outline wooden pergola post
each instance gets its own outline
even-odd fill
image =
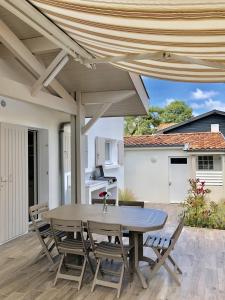
[[[85,136],[82,132],[82,129],[85,125],[85,111],[84,107],[81,102],[81,98],[82,96],[81,92],[76,92],[77,114],[76,116],[71,116],[71,203],[85,203],[85,154],[84,156],[85,150]]]

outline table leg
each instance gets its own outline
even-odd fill
[[[139,262],[140,258],[138,257],[143,256],[143,247],[140,247],[140,239],[144,240],[143,239],[143,235],[141,233],[135,232],[134,233],[134,265],[135,271],[140,281],[141,281],[142,287],[146,289],[147,288],[147,284],[146,280],[139,267]],[[142,253],[140,252],[139,254],[139,249],[142,248]]]
[[[150,266],[153,266],[155,263],[155,261],[148,257],[144,256],[143,251],[143,234],[139,233],[138,237],[139,249],[139,261],[147,262]]]
[[[135,254],[134,250],[134,246],[130,251],[129,256],[129,267],[130,279],[133,280],[133,276],[135,269],[135,258],[134,254]],[[132,232],[130,232],[129,237],[129,245],[134,245],[134,233]]]

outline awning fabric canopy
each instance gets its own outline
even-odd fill
[[[108,58],[109,62],[121,68],[144,75],[179,81],[200,82],[225,82],[225,0],[129,0],[112,1],[102,0],[84,1],[80,0],[34,0],[29,1],[40,9],[49,18],[95,57],[100,58]],[[111,57],[124,56],[121,60],[116,60]],[[141,58],[140,54],[144,54]]]

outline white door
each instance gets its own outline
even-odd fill
[[[180,203],[184,201],[187,196],[188,186],[188,180],[190,176],[190,170],[189,161],[188,157],[169,157],[169,197],[170,203]]]
[[[27,128],[20,126],[0,123],[0,244],[27,232],[28,226],[28,165],[28,132]]]

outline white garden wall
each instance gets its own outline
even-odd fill
[[[125,151],[125,168],[124,173],[125,183],[125,187],[133,191],[137,198],[137,200],[155,203],[169,203],[169,189],[168,156],[184,156],[184,152],[181,150],[177,150],[173,149],[169,150],[149,148],[130,149],[126,148]]]
[[[155,203],[170,203],[169,194],[169,157],[181,156],[181,157],[185,156],[189,157],[190,166],[187,169],[187,178],[195,178],[196,174],[196,160],[197,154],[181,150],[183,149],[143,148],[125,148],[125,160],[124,169],[125,187],[133,191],[137,198],[137,200]],[[225,184],[224,186],[225,178],[225,158],[224,154],[221,162],[217,155],[215,161],[215,168],[218,169],[219,161],[220,161],[220,170],[222,161],[223,179],[223,184],[220,186],[207,186],[212,192],[206,197],[210,201],[215,201],[217,202],[225,199]],[[197,155],[205,155],[200,153]]]

